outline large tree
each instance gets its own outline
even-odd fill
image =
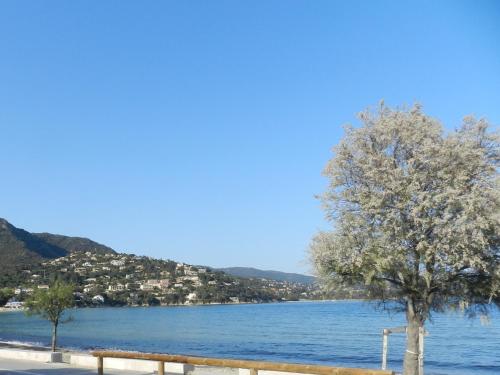
[[[462,308],[472,314],[480,309],[483,314],[491,306],[499,303],[500,255],[500,201],[498,169],[500,158],[498,137],[489,131],[487,121],[467,117],[460,128],[454,131],[446,132],[437,120],[424,114],[418,104],[410,109],[390,109],[382,104],[377,111],[367,111],[360,114],[361,126],[346,128],[344,137],[334,149],[334,155],[323,172],[331,183],[322,197],[327,216],[333,225],[333,231],[316,234],[311,245],[312,258],[318,272],[327,279],[346,284],[364,284],[373,298],[392,302],[383,306],[397,307],[406,313],[407,325],[407,348],[404,360],[404,375],[414,375],[418,373],[419,330],[430,317],[431,313],[449,308]]]
[[[37,289],[34,292],[26,302],[27,312],[30,316],[32,314],[39,315],[52,323],[52,337],[51,348],[54,353],[56,351],[57,339],[57,330],[60,323],[65,322],[61,320],[63,312],[74,305],[74,286],[60,281],[57,281],[51,285],[49,289]]]

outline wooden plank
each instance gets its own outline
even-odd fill
[[[370,369],[349,368],[315,365],[280,363],[259,361],[211,358],[189,356],[164,354],[121,352],[109,351],[95,351],[91,353],[97,357],[103,357],[147,360],[158,361],[196,365],[236,368],[253,369],[257,371],[263,370],[272,371],[293,372],[297,373],[319,375],[394,375],[393,371]]]
[[[250,370],[250,375],[258,375],[258,370],[257,370],[253,368],[251,369]]]
[[[158,364],[158,375],[164,375],[164,363],[163,361],[159,361]]]

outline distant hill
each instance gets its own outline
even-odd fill
[[[65,256],[73,252],[97,251],[98,252],[115,252],[110,248],[85,238],[63,236],[46,233],[31,233],[16,227],[4,219],[0,218],[0,272],[14,271],[17,269],[35,264],[47,259],[51,259]]]
[[[289,273],[277,271],[269,270],[262,270],[254,268],[246,267],[229,267],[225,268],[219,268],[218,270],[234,276],[246,278],[261,278],[271,280],[294,282],[305,284],[311,284],[316,281],[316,277],[301,274],[293,273]]]
[[[17,228],[4,219],[0,219],[0,260],[0,270],[7,270],[13,266],[22,266],[35,263],[45,259],[61,257],[67,255],[68,251],[58,246],[48,243],[42,239],[22,229]]]
[[[48,233],[33,233],[33,235],[48,243],[58,247],[62,248],[71,253],[74,252],[86,252],[88,251],[100,253],[116,253],[113,249],[109,247],[91,240],[87,238],[77,237],[73,237]]]

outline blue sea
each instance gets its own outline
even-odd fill
[[[390,314],[376,309],[374,304],[358,301],[335,301],[331,302],[310,302],[263,304],[133,308],[95,308],[75,309],[71,311],[72,320],[60,326],[59,343],[63,347],[88,350],[102,348],[245,359],[252,359],[301,363],[312,363],[350,367],[380,368],[382,347],[382,329],[405,325],[403,314]],[[428,335],[425,342],[425,365],[426,375],[487,375],[500,374],[500,313],[493,310],[488,324],[476,319],[470,320],[457,313],[435,315],[432,322],[427,325]],[[27,317],[21,312],[0,313],[0,341],[12,341],[48,345],[50,341],[50,323],[35,317]],[[394,334],[389,337],[388,367],[397,371],[401,370],[405,342],[403,334]]]

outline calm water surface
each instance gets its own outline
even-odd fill
[[[386,312],[376,311],[371,304],[355,301],[296,303],[249,305],[224,305],[176,307],[75,309],[70,313],[75,320],[60,326],[59,342],[62,346],[81,349],[104,348],[247,359],[328,364],[350,367],[362,367],[379,368],[381,363],[382,329],[406,324],[402,314],[390,316]],[[481,324],[479,319],[469,320],[457,314],[437,315],[427,328],[429,332],[425,344],[425,359],[426,375],[485,375],[500,374],[500,312],[493,311],[489,325]],[[0,340],[27,342],[48,345],[50,341],[50,325],[45,321],[16,312],[0,313]],[[404,348],[404,335],[392,335],[389,339],[389,368],[401,371]]]

